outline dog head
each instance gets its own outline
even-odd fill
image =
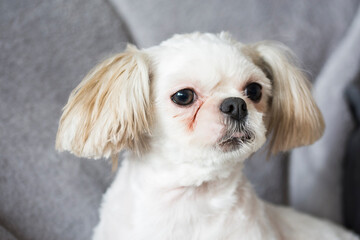
[[[185,153],[198,156],[213,156],[219,159],[245,159],[261,147],[269,135],[271,152],[285,151],[295,147],[313,143],[322,135],[324,124],[321,114],[310,93],[309,82],[293,62],[290,51],[282,45],[270,42],[263,42],[247,45],[234,41],[226,32],[218,35],[194,33],[185,35],[177,35],[157,46],[141,50],[129,45],[124,52],[106,60],[92,70],[71,94],[60,121],[56,145],[58,150],[67,150],[79,156],[93,158],[108,157],[126,149],[139,154],[150,152],[174,154]]]

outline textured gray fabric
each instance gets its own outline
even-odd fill
[[[360,7],[352,25],[339,46],[330,57],[316,81],[314,88],[314,95],[325,118],[326,126],[325,133],[321,140],[311,146],[298,149],[293,152],[290,167],[290,195],[292,205],[301,210],[341,223],[341,177],[342,165],[344,157],[344,151],[350,131],[354,128],[354,124],[345,100],[344,89],[350,82],[355,80],[360,70]]]
[[[288,199],[287,194],[288,188],[287,175],[288,165],[287,154],[281,154],[268,158],[267,148],[263,147],[259,152],[255,154],[247,160],[245,165],[244,172],[247,177],[253,186],[255,190],[259,197],[272,203],[285,205],[288,204]]]
[[[260,0],[248,1],[239,1],[235,0],[227,1],[212,0],[206,1],[194,1],[190,0],[176,1],[154,0],[147,4],[140,0],[110,0],[126,22],[136,43],[143,47],[154,45],[176,33],[199,31],[219,32],[225,30],[229,31],[239,40],[247,42],[269,39],[282,41],[292,49],[298,55],[306,70],[314,77],[318,74],[327,57],[342,38],[357,9],[358,1],[352,0],[340,1],[336,0],[304,1],[286,1],[280,0],[264,1]],[[285,189],[287,189],[287,162],[282,155],[266,160],[266,154],[259,152],[248,161],[245,172],[262,198],[277,203],[286,203]]]
[[[199,1],[187,0],[178,1],[154,0],[147,2],[140,0],[109,0],[114,6],[126,22],[136,43],[143,47],[154,45],[176,33],[183,33],[197,31],[211,32],[230,31],[239,41],[250,42],[268,39],[278,40],[289,46],[299,57],[304,66],[313,76],[317,75],[327,57],[343,36],[355,13],[359,0],[321,0],[313,1],[309,0],[297,1],[272,0],[268,1],[260,0],[228,0],[224,1],[216,0]]]
[[[15,240],[18,238],[16,238],[2,226],[1,222],[0,224],[0,239],[3,240]]]
[[[121,50],[128,38],[118,17],[109,5],[100,0],[50,1],[34,0],[30,1],[0,0],[0,210],[0,223],[7,231],[18,239],[66,239],[71,240],[89,239],[93,228],[98,220],[98,210],[101,197],[111,180],[111,165],[102,161],[93,161],[77,159],[69,154],[57,154],[54,149],[56,132],[61,111],[71,91],[80,81],[82,76],[104,56]],[[0,240],[8,234],[1,230]]]

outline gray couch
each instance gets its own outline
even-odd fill
[[[1,0],[0,5],[0,239],[78,240],[89,239],[98,220],[98,210],[102,195],[110,184],[113,177],[109,161],[79,159],[67,153],[57,153],[54,149],[55,136],[61,111],[71,91],[92,66],[110,54],[122,51],[127,41],[142,47],[154,45],[176,33],[199,31],[214,32],[229,30],[239,41],[248,42],[269,39],[282,41],[295,51],[314,84],[314,94],[323,112],[328,127],[323,139],[314,145],[276,156],[267,161],[263,150],[248,160],[245,171],[261,197],[275,203],[286,204],[307,212],[342,224],[341,169],[347,138],[354,126],[342,94],[345,87],[349,82],[353,82],[360,67],[360,20],[359,1],[352,0],[287,1],[283,0],[255,1],[218,0],[200,1],[183,0],[179,1],[154,0],[150,1],[130,0],[76,0],[70,1],[54,0],[50,1],[38,0]]]

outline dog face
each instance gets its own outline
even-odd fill
[[[255,151],[264,143],[266,131],[264,120],[271,96],[271,82],[260,68],[255,65],[249,57],[242,53],[240,46],[232,44],[230,40],[215,37],[211,35],[204,38],[197,36],[190,37],[185,43],[181,37],[168,40],[159,46],[148,50],[148,54],[154,62],[152,69],[152,87],[154,94],[155,127],[154,137],[163,140],[160,146],[168,146],[172,149],[179,148],[194,153],[200,150],[204,154],[219,154],[218,159],[227,155],[246,157]]]
[[[130,46],[125,52],[107,60],[92,70],[72,93],[62,116],[57,137],[57,149],[68,150],[80,156],[95,158],[115,154],[125,148],[138,153],[151,152],[174,154],[184,153],[201,157],[210,156],[221,159],[233,158],[244,159],[257,150],[266,141],[266,136],[270,136],[271,152],[285,151],[291,148],[312,143],[321,136],[324,126],[322,117],[310,93],[308,82],[303,75],[293,64],[288,50],[282,46],[265,42],[249,45],[238,43],[225,33],[217,35],[196,33],[187,35],[177,35],[157,46],[142,50]]]

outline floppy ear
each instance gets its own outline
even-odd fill
[[[289,49],[280,44],[272,42],[260,42],[249,46],[248,52],[254,63],[260,67],[272,82],[272,97],[269,103],[270,107],[267,113],[267,123],[268,135],[271,136],[270,145],[271,152],[275,153],[288,150],[295,147],[311,144],[321,137],[323,133],[325,124],[322,115],[315,102],[311,94],[310,87],[310,83],[305,76],[295,65],[293,56]]]
[[[142,151],[145,147],[146,143],[146,138],[149,134],[150,130],[150,89],[148,63],[145,54],[138,50],[133,46],[129,45],[125,52],[114,56],[101,63],[89,72],[80,84],[72,92],[66,105],[63,110],[59,125],[56,142],[56,148],[61,151],[67,150],[80,157],[96,158],[113,156],[124,148],[130,149],[136,152]]]

